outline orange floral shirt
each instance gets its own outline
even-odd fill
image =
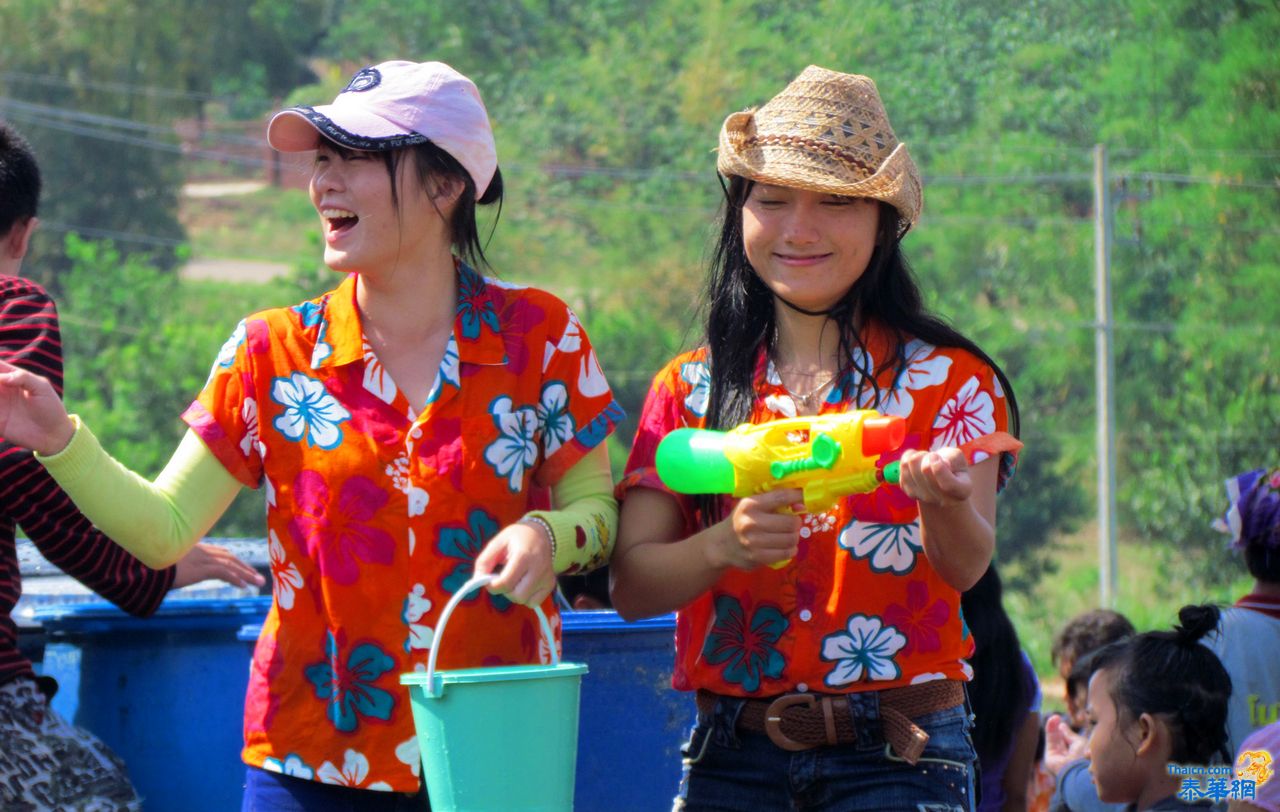
[[[936,679],[969,680],[973,642],[961,617],[959,595],[932,568],[921,547],[918,504],[892,485],[869,494],[848,496],[823,513],[804,515],[797,556],[784,568],[731,569],[712,588],[678,612],[673,686],[681,690],[705,689],[725,695],[766,696],[797,691],[840,693],[889,688]],[[1020,443],[1004,432],[1007,419],[1003,393],[992,368],[965,350],[935,347],[917,340],[906,345],[907,367],[895,382],[891,369],[881,375],[879,400],[856,373],[836,383],[821,408],[822,414],[872,408],[907,419],[907,437],[901,449],[881,456],[880,466],[900,457],[905,449],[963,448],[971,463],[1002,454],[1000,484],[1011,474]],[[667,490],[658,477],[654,460],[658,442],[675,428],[706,426],[710,379],[705,347],[676,357],[654,378],[618,497],[634,486],[670,492],[683,509],[685,537],[697,530],[694,498]],[[796,415],[795,404],[762,351],[757,368],[753,424]],[[870,358],[856,359],[855,368],[874,369],[888,347],[880,335],[864,335]],[[725,496],[726,516],[733,502]]]
[[[546,489],[610,433],[622,415],[584,332],[569,307],[548,293],[485,279],[459,262],[457,319],[431,394],[417,415],[365,342],[355,301],[355,276],[316,300],[256,314],[242,321],[224,346],[203,391],[183,417],[231,473],[248,487],[265,486],[274,598],[253,657],[245,711],[245,763],[313,780],[381,790],[417,791],[419,759],[407,691],[397,683],[401,672],[424,670],[438,614],[453,592],[470,577],[478,552],[499,530],[545,502]],[[458,607],[439,658],[440,669],[550,661],[533,612],[482,591]],[[550,598],[542,605],[558,635],[559,617]]]

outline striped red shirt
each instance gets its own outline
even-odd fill
[[[22,590],[15,541],[15,529],[19,525],[48,561],[121,608],[137,616],[153,613],[173,583],[174,568],[158,571],[149,568],[97,531],[28,451],[0,439],[0,685],[22,676],[33,676],[31,664],[18,652],[16,626],[10,615]],[[61,395],[63,378],[60,335],[54,302],[38,284],[18,277],[0,275],[0,359],[48,378]]]

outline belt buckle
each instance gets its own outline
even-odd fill
[[[790,738],[781,730],[782,712],[788,708],[799,705],[804,705],[811,709],[817,704],[817,700],[812,694],[789,694],[778,697],[766,708],[765,721],[765,732],[773,743],[781,749],[792,752],[804,751],[819,746],[815,743],[801,743]]]

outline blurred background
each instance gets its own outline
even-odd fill
[[[1222,479],[1247,468],[1280,463],[1280,64],[1280,6],[1272,0],[969,0],[764,2],[760,0],[470,0],[466,3],[370,0],[0,0],[0,113],[31,140],[46,176],[41,232],[24,271],[48,285],[60,304],[67,352],[67,398],[114,454],[142,472],[157,473],[185,428],[177,417],[198,391],[222,342],[243,314],[316,295],[338,282],[322,265],[318,221],[306,197],[307,158],[275,156],[265,145],[265,121],[282,105],[328,103],[359,67],[392,58],[445,60],[477,81],[493,119],[508,198],[486,249],[497,277],[551,288],[578,310],[629,417],[610,448],[616,467],[622,464],[651,375],[676,351],[697,344],[700,288],[720,195],[712,152],[725,115],[767,99],[808,64],[871,75],[925,178],[925,215],[904,245],[933,306],[1002,363],[1018,391],[1026,451],[1000,505],[998,552],[1016,625],[1041,674],[1049,674],[1050,635],[1068,618],[1099,603],[1098,422],[1095,338],[1104,331],[1113,355],[1116,587],[1109,599],[1141,629],[1168,625],[1184,602],[1233,600],[1249,582],[1208,522],[1225,507]],[[246,492],[213,532],[219,537],[261,536],[262,495]],[[1104,324],[1095,315],[1097,239],[1105,235],[1114,316]]]

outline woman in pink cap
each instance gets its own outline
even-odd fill
[[[723,124],[717,168],[727,182],[722,228],[709,275],[706,346],[674,358],[653,380],[619,494],[625,494],[616,552],[610,565],[614,606],[627,618],[678,610],[674,686],[697,694],[698,721],[688,745],[677,810],[805,809],[838,812],[973,808],[973,754],[964,689],[974,642],[960,615],[960,595],[984,574],[994,553],[996,490],[1013,468],[1017,414],[1008,382],[997,366],[972,342],[929,313],[899,246],[921,211],[921,179],[904,144],[898,142],[872,80],[811,66],[760,109],[732,114]],[[900,459],[902,485],[840,500],[822,512],[804,512],[800,490],[781,489],[737,500],[673,493],[658,475],[656,445],[670,432],[684,426],[719,429],[806,415],[831,415],[870,408],[903,418],[907,433],[902,449],[880,457],[880,465]]]
[[[272,146],[284,152],[315,151],[309,195],[321,218],[326,265],[345,275],[334,290],[308,302],[257,313],[240,322],[218,356],[204,389],[183,416],[190,428],[167,468],[150,483],[108,458],[86,426],[68,415],[46,381],[8,366],[0,367],[0,436],[31,447],[93,522],[152,566],[168,566],[203,535],[243,486],[263,488],[275,595],[253,658],[245,711],[246,810],[426,809],[416,737],[400,673],[424,669],[442,606],[474,574],[499,573],[486,592],[472,595],[455,615],[438,661],[441,669],[550,660],[534,614],[513,604],[539,605],[559,629],[552,593],[556,574],[601,565],[611,549],[617,519],[604,441],[622,415],[578,319],[563,302],[542,291],[488,279],[472,268],[485,265],[476,224],[476,206],[501,202],[502,182],[487,114],[473,82],[444,64],[395,61],[361,69],[330,106],[288,108],[273,118],[267,132]]]

